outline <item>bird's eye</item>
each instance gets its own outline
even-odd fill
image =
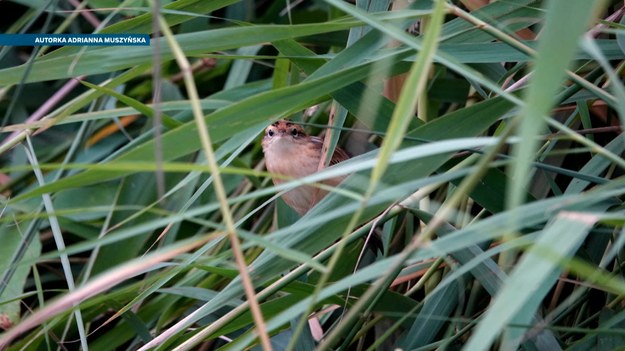
[[[292,136],[297,137],[299,134],[298,130],[296,128],[292,128],[291,131],[290,130]]]
[[[273,129],[269,129],[267,132],[267,134],[269,137],[273,137],[275,133]]]

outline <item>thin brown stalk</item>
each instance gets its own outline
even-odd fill
[[[62,297],[34,313],[11,329],[2,334],[0,338],[0,351],[8,346],[20,335],[52,318],[57,315],[67,311],[87,299],[108,290],[132,277],[142,273],[154,266],[160,263],[171,259],[185,252],[189,251],[202,245],[207,241],[206,237],[200,239],[190,240],[183,244],[177,245],[175,248],[166,250],[162,252],[131,261],[118,268],[95,279],[74,291]]]
[[[27,119],[24,124],[35,122],[41,119],[56,105],[68,94],[76,87],[85,76],[79,76],[68,81]],[[11,133],[4,143],[0,147],[0,154],[1,154],[24,140],[26,136],[30,135],[34,132],[28,129]]]
[[[240,243],[237,235],[233,217],[228,202],[228,200],[213,149],[208,130],[202,111],[196,86],[193,78],[191,66],[177,42],[173,38],[173,36],[163,17],[159,17],[161,28],[173,52],[177,62],[184,76],[184,80],[192,107],[193,114],[198,127],[198,132],[202,146],[214,179],[214,188],[219,202],[227,233],[229,237],[234,258],[239,271],[242,284],[247,298],[249,302],[250,309],[263,350],[267,351],[272,350],[266,326],[254,288],[251,278],[249,274]]]

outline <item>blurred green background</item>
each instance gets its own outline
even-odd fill
[[[617,350],[625,346],[623,198],[625,91],[622,81],[625,53],[623,1],[551,0],[425,0],[405,1],[273,0],[89,1],[20,1],[0,2],[0,33],[151,33],[150,47],[0,47],[0,164],[0,349],[17,350],[191,350],[287,349],[292,350]],[[352,159],[305,178],[275,187],[265,169],[260,141],[265,127],[281,117],[302,123],[309,134],[324,136],[353,155]],[[315,185],[338,174],[350,176],[302,218],[285,205],[279,194],[303,183]]]

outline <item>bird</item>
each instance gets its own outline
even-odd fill
[[[322,155],[323,139],[319,137],[307,135],[301,125],[288,120],[278,120],[267,127],[262,141],[262,145],[267,171],[279,177],[272,177],[273,183],[278,185],[288,181],[292,178],[297,179],[303,178],[317,172],[320,159]],[[299,214],[304,215],[319,201],[325,196],[328,192],[313,186],[303,185],[288,191],[282,195],[284,202]],[[337,164],[350,158],[347,152],[336,146],[329,165]],[[325,180],[323,184],[336,187],[346,176],[339,176]]]

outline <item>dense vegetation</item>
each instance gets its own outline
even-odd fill
[[[610,350],[625,346],[623,198],[625,90],[621,80],[625,63],[623,1],[553,0],[469,0],[361,1],[185,0],[165,2],[94,0],[75,2],[19,0],[1,3],[1,33],[150,33],[154,38],[150,47],[0,47],[0,113],[2,117],[0,251],[0,349],[25,350],[87,349],[92,350],[239,350],[252,348],[302,350],[426,350],[437,349]],[[330,152],[339,144],[355,157],[312,176],[275,186],[264,169],[260,138],[265,127],[281,117],[303,122],[309,134],[325,136]],[[303,183],[315,184],[339,174],[350,176],[302,218],[279,200],[280,193]]]

